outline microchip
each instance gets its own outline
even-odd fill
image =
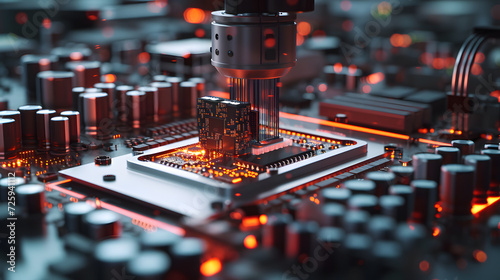
[[[235,160],[248,164],[253,165],[262,169],[279,163],[285,162],[289,160],[299,159],[304,156],[308,156],[312,151],[306,148],[301,147],[297,146],[290,146],[282,148],[259,155],[243,155]]]

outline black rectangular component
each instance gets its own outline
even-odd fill
[[[244,163],[253,165],[262,169],[263,168],[268,167],[281,162],[292,159],[299,156],[305,156],[312,152],[305,148],[300,147],[296,146],[290,146],[282,148],[259,155],[243,155],[236,159],[236,160]]]

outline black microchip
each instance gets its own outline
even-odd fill
[[[215,118],[211,118],[207,119],[209,120],[208,124],[209,130],[210,132],[222,134],[224,133],[224,121],[223,119]]]
[[[249,163],[262,168],[266,167],[279,162],[285,161],[288,159],[292,159],[298,156],[309,154],[312,151],[305,148],[295,146],[290,146],[282,148],[259,155],[250,155],[252,154],[240,156],[237,160],[245,163]]]

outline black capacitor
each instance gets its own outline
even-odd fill
[[[377,210],[378,200],[378,199],[375,195],[365,194],[355,194],[348,199],[348,208],[352,210],[362,210],[367,212],[371,214],[375,214]]]
[[[21,57],[21,71],[22,81],[25,88],[27,92],[27,96],[29,101],[33,102],[37,100],[37,75],[39,72],[52,70],[56,70],[57,57],[52,55],[37,55],[29,54]]]
[[[359,210],[348,210],[345,215],[344,218],[344,223],[343,228],[349,233],[366,233],[367,230],[367,226],[370,216],[368,212]]]
[[[140,128],[141,124],[145,123],[146,109],[146,94],[141,91],[133,90],[135,91],[130,91],[126,93],[127,100],[127,104],[129,104],[130,108],[128,115],[128,122],[131,127],[136,128]]]
[[[137,90],[145,93],[145,122],[148,123],[154,123],[158,122],[159,118],[158,119],[159,102],[158,89],[154,87],[150,86],[142,86],[144,87],[139,87]]]
[[[113,83],[97,83],[93,86],[101,92],[108,93],[109,112],[109,116],[110,118],[114,118],[114,108],[116,108],[116,104],[115,91],[116,85]]]
[[[439,184],[440,180],[440,170],[442,163],[442,156],[438,154],[421,153],[413,155],[413,159],[414,177],[415,180],[431,180]]]
[[[318,224],[313,221],[296,221],[291,223],[287,226],[286,243],[286,255],[288,258],[297,260],[301,256],[310,256],[313,252],[313,248],[319,228]]]
[[[342,187],[350,190],[353,195],[358,194],[375,194],[375,188],[376,186],[374,182],[369,180],[359,180],[355,179],[353,180],[349,180],[343,183]]]
[[[16,134],[16,124],[14,119],[6,118],[0,118],[0,159],[10,159],[16,157],[18,152],[18,144],[12,136]]]
[[[81,130],[80,126],[81,122],[80,117],[80,113],[77,111],[62,111],[60,115],[68,118],[69,120],[69,128],[70,144],[77,143],[81,142],[80,141],[80,136]]]
[[[122,123],[126,123],[128,114],[131,112],[131,104],[127,104],[127,92],[135,90],[134,89],[134,87],[127,85],[119,85],[121,86],[117,86],[115,90],[116,104],[115,110],[117,111],[117,117],[118,121]]]
[[[346,211],[345,206],[341,204],[337,203],[330,202],[328,203],[323,204],[322,208],[323,222],[322,224],[328,226],[338,227],[342,227],[343,223],[343,216],[345,215]]]
[[[86,89],[83,87],[76,87],[72,88],[72,110],[74,111],[78,111],[80,108],[81,110],[81,104],[79,104],[80,98],[80,94],[85,93]]]
[[[69,152],[70,144],[70,135],[69,122],[69,118],[62,116],[57,116],[50,119],[50,130],[51,152],[58,154],[64,154]]]
[[[413,179],[414,171],[413,167],[411,166],[391,166],[390,168],[389,166],[389,171],[395,175],[395,184],[405,185],[409,185]]]
[[[182,118],[195,118],[197,111],[197,95],[196,84],[192,82],[187,81],[181,82],[179,88],[180,92],[178,101],[180,116]]]
[[[73,99],[72,86],[74,75],[72,72],[58,71],[44,71],[37,74],[37,100],[39,100],[44,107],[49,108],[66,110],[73,108]]]
[[[23,214],[27,215],[38,214],[45,214],[45,188],[43,184],[30,183],[32,184],[27,184],[16,187],[16,198],[17,206],[22,209]]]
[[[172,269],[181,274],[184,278],[180,279],[193,280],[200,279],[201,277],[200,268],[202,260],[202,257],[206,250],[206,244],[202,239],[190,237],[188,238],[184,238],[173,246],[171,251],[172,265]]]
[[[441,146],[443,147],[438,147],[435,149],[435,153],[441,155],[443,158],[442,165],[453,164],[457,164],[461,162],[461,156],[460,149],[457,147],[451,147]]]
[[[179,117],[179,103],[180,87],[180,83],[184,80],[180,77],[168,77],[164,80],[172,85],[172,92],[173,116],[175,117]]]
[[[182,238],[182,237],[173,233],[163,230],[159,229],[155,231],[151,232],[145,231],[141,233],[140,238],[140,242],[143,248],[151,250],[157,250],[162,251],[168,254],[171,254],[171,250],[173,245],[179,242]]]
[[[83,202],[69,203],[64,205],[64,214],[65,228],[68,233],[74,233],[83,234],[85,233],[84,228],[85,230],[84,219],[85,215],[93,211],[94,207],[87,203],[82,201]]]
[[[379,197],[388,194],[388,191],[389,187],[395,183],[395,174],[388,172],[377,171],[373,172],[370,172],[366,174],[365,179],[373,181],[375,184],[375,195]]]
[[[171,262],[170,258],[166,253],[159,251],[147,250],[149,251],[143,251],[141,252],[129,261],[126,268],[127,274],[134,278],[132,279],[139,280],[164,280],[171,266]]]
[[[206,96],[205,83],[205,79],[200,77],[193,77],[189,79],[189,81],[195,83],[196,87],[197,94],[197,98],[204,97],[202,96]]]
[[[22,136],[22,143],[26,145],[32,145],[36,143],[37,139],[37,132],[36,115],[37,111],[42,110],[42,106],[36,105],[26,105],[18,108],[18,110],[21,114]]]
[[[172,99],[173,93],[172,84],[165,82],[154,82],[150,84],[153,87],[157,88],[158,94],[158,114],[159,122],[166,122],[172,119],[173,106]]]
[[[95,276],[89,279],[102,280],[116,279],[118,274],[119,279],[126,272],[126,264],[139,254],[140,250],[138,242],[133,238],[120,238],[116,239],[105,240],[96,244],[94,251],[94,257],[95,261],[92,269],[95,271]],[[126,276],[130,278],[130,274]]]
[[[0,111],[0,118],[14,119],[15,121],[15,133],[9,137],[13,138],[16,143],[16,151],[20,151],[22,147],[22,131],[21,118],[21,114],[19,111],[9,110],[3,110],[5,111]]]
[[[492,169],[491,175],[490,188],[488,192],[489,197],[490,196],[500,196],[500,150],[496,150],[486,149],[485,150],[481,150],[481,154],[490,156],[491,162],[491,171]]]
[[[394,185],[389,188],[389,194],[391,195],[395,195],[399,196],[403,198],[405,202],[405,207],[406,211],[404,214],[406,215],[406,219],[411,218],[412,213],[414,208],[415,199],[414,190],[411,186],[407,185]]]
[[[50,127],[50,119],[56,116],[56,110],[43,109],[36,112],[37,137],[38,145],[38,149],[41,151],[46,151],[50,150],[50,146],[51,142],[50,135],[51,132]]]
[[[433,222],[436,210],[435,211],[435,206],[437,194],[437,182],[430,180],[415,180],[410,184],[414,190],[415,200],[413,214],[412,218],[414,222],[419,223],[425,225],[429,227]]]
[[[475,150],[475,145],[473,141],[469,140],[452,140],[451,143],[452,147],[456,147],[460,149],[461,155],[461,156],[465,156],[471,154],[473,154]]]
[[[409,210],[406,203],[404,198],[400,196],[396,195],[384,195],[379,198],[380,211],[382,215],[385,215],[394,219],[398,223],[402,222],[406,222],[409,217]]]
[[[345,205],[347,205],[347,201],[348,199],[352,194],[350,190],[345,188],[338,188],[328,187],[330,188],[325,188],[321,190],[319,194],[319,198],[322,203],[333,202]]]
[[[267,223],[263,227],[263,231],[262,240],[264,248],[274,248],[282,254],[285,254],[286,244],[285,239],[286,233],[286,229],[287,225],[293,221],[292,217],[288,214],[273,214],[268,217]]]
[[[109,118],[109,112],[108,97],[106,93],[86,93],[79,95],[82,99],[83,118],[83,122],[85,125],[85,130],[87,134],[94,135],[107,135],[110,133],[108,125],[111,121]]]
[[[392,240],[394,237],[394,233],[396,229],[396,223],[393,218],[388,216],[377,215],[370,218],[368,225],[368,232],[370,236],[376,240]]]
[[[3,98],[0,98],[0,110],[7,110],[9,109],[8,100]]]
[[[115,238],[120,236],[122,228],[120,220],[120,216],[114,212],[108,210],[100,209],[87,213],[84,217],[84,234],[88,237],[94,240],[103,240],[109,238]]]
[[[98,61],[74,61],[66,63],[66,68],[72,71],[75,76],[73,82],[73,87],[79,87],[92,88],[95,84],[100,83],[101,75],[100,71],[101,63]]]
[[[489,156],[485,155],[472,154],[464,157],[464,164],[469,165],[474,167],[475,171],[474,196],[473,203],[478,203],[483,204],[487,203],[487,193],[489,189],[491,180],[491,159]]]
[[[473,197],[475,177],[474,168],[473,166],[457,164],[450,164],[448,165],[443,165],[441,169],[442,170],[441,181],[441,189],[440,193],[442,210],[443,215],[463,218],[472,217],[471,209]]]

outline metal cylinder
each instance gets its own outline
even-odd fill
[[[122,123],[126,123],[127,121],[127,116],[130,111],[130,104],[127,104],[127,92],[132,91],[135,89],[131,86],[127,85],[121,85],[116,87],[115,93],[116,99],[116,105],[117,117],[118,121]]]
[[[413,167],[409,166],[390,166],[389,171],[395,175],[395,184],[408,185],[409,185],[413,178],[414,171]]]
[[[58,59],[61,67],[64,67],[67,62],[74,61],[88,60],[90,57],[92,53],[92,51],[88,48],[84,46],[78,46],[74,47],[57,47],[51,50],[51,54],[56,56]]]
[[[42,106],[36,105],[26,105],[18,108],[18,110],[21,114],[22,137],[22,141],[24,145],[32,145],[36,143],[37,139],[37,134],[36,115],[37,111],[42,110]]]
[[[491,159],[491,166],[492,170],[491,175],[490,188],[488,192],[488,195],[493,196],[500,196],[500,150],[496,150],[484,149],[486,150],[481,150],[481,154],[489,156]]]
[[[12,136],[15,134],[16,128],[14,119],[6,118],[1,118],[0,121],[0,159],[9,159],[17,157],[17,144]]]
[[[430,180],[413,180],[411,185],[414,191],[415,202],[413,212],[413,221],[427,226],[431,226],[435,216],[435,206],[437,194],[437,182]]]
[[[109,122],[105,120],[109,120],[109,112],[108,97],[106,93],[85,93],[80,95],[83,99],[82,106],[83,104],[83,116],[85,128],[85,133],[92,135],[101,135],[99,136],[110,134],[106,126]]]
[[[69,152],[70,144],[69,122],[69,118],[62,116],[57,116],[50,119],[50,127],[51,135],[50,133],[51,148],[51,152],[58,154],[64,154]]]
[[[42,106],[55,109],[69,109],[73,107],[72,92],[72,86],[74,75],[72,72],[56,71],[44,71],[37,74],[37,99],[41,101]]]
[[[194,78],[190,78],[189,81],[194,83],[196,84],[197,98],[199,98],[205,96],[206,96],[205,83],[205,79],[200,77],[192,77]]]
[[[97,83],[93,86],[101,92],[108,93],[109,112],[109,116],[110,118],[114,118],[114,108],[116,107],[115,100],[115,91],[116,85],[113,83]]]
[[[56,69],[57,57],[52,55],[37,55],[29,54],[21,57],[21,71],[22,81],[25,88],[27,92],[27,96],[29,101],[33,102],[37,100],[37,82],[36,84],[37,75],[39,72],[52,70]]]
[[[46,151],[50,150],[50,146],[51,142],[50,137],[50,119],[56,116],[56,110],[43,109],[36,112],[36,123],[37,133],[38,149],[41,151]]]
[[[370,172],[366,174],[365,179],[373,181],[375,184],[375,195],[379,197],[383,195],[387,195],[389,190],[389,187],[395,183],[395,176],[394,174],[389,172],[376,171],[374,172]]]
[[[83,87],[76,87],[72,88],[72,110],[77,111],[79,110],[81,105],[79,103],[80,97],[79,99],[80,94],[85,93],[85,90],[87,90]]]
[[[172,84],[165,82],[154,82],[150,84],[153,87],[157,88],[158,96],[158,122],[166,122],[171,120],[172,118],[173,105],[172,100],[173,96],[172,91]]]
[[[438,154],[422,153],[413,155],[414,179],[419,180],[431,180],[439,184],[440,180],[440,170],[442,163],[442,156]]]
[[[441,169],[442,170],[441,181],[441,188],[440,195],[441,199],[442,213],[446,215],[463,218],[472,217],[471,211],[474,188],[475,175],[473,166],[457,164],[450,164],[448,165],[443,165]]]
[[[4,98],[0,98],[0,110],[8,110],[9,108],[8,100]]]
[[[32,183],[28,184],[22,185],[16,188],[16,194],[18,205],[22,210],[25,215],[41,214],[45,214],[45,201],[46,203],[45,194],[45,187],[41,184]]]
[[[184,80],[180,77],[167,77],[165,81],[171,84],[172,86],[172,96],[173,116],[175,117],[179,117],[179,106],[178,101],[179,103],[180,87],[180,83]]]
[[[435,153],[441,155],[443,158],[442,165],[453,164],[457,164],[461,162],[461,156],[460,149],[457,147],[440,147],[436,148]]]
[[[100,72],[101,63],[98,61],[74,61],[66,63],[66,68],[74,72],[75,77],[73,83],[73,87],[82,87],[91,88],[96,84],[100,82],[101,75]]]
[[[144,92],[135,90],[136,91],[130,91],[126,93],[127,99],[127,103],[130,107],[130,111],[128,114],[128,122],[131,127],[136,128],[140,128],[141,124],[144,123],[146,111],[146,102],[145,104],[146,95]]]
[[[186,82],[188,81],[180,83],[179,107],[180,117],[183,118],[195,118],[197,112],[196,108],[197,100],[197,95],[196,84],[192,82]]]
[[[0,111],[0,118],[14,119],[15,121],[15,130],[14,134],[9,137],[13,138],[16,144],[16,151],[20,151],[22,147],[22,134],[21,117],[21,113],[18,111],[10,110],[6,110],[4,111]]]
[[[487,203],[487,193],[490,186],[491,178],[491,158],[486,155],[480,155],[475,154],[471,155],[464,156],[464,165],[474,166],[476,177],[475,175],[474,192],[474,197],[473,202],[483,204]]]
[[[80,125],[80,113],[77,111],[65,111],[60,113],[60,115],[68,118],[69,120],[69,132],[70,142],[71,144],[80,142],[80,134],[81,130]]]
[[[453,147],[456,147],[460,149],[461,155],[461,156],[465,156],[471,154],[473,154],[475,150],[475,145],[473,141],[469,140],[453,140],[451,143]]]
[[[145,122],[148,123],[158,122],[158,114],[159,106],[158,93],[158,89],[154,87],[150,86],[142,86],[144,87],[139,87],[137,90],[145,93]]]

